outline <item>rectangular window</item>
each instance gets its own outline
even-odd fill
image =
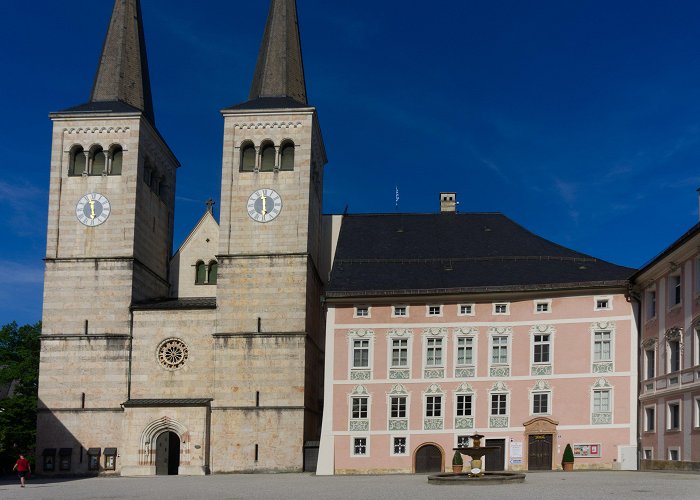
[[[651,319],[656,317],[656,307],[657,309],[656,300],[656,290],[650,290],[646,292],[646,301],[647,319]]]
[[[443,366],[443,349],[442,345],[443,339],[441,338],[427,338],[426,365],[429,366]]]
[[[655,369],[655,357],[656,353],[654,349],[645,350],[646,379],[652,379],[656,376]]]
[[[474,339],[471,337],[459,337],[457,340],[457,365],[474,365],[473,354]]]
[[[700,428],[700,397],[696,397],[694,401],[695,401],[694,412],[695,412],[694,419],[694,427],[696,428]]]
[[[460,435],[458,436],[457,437],[457,447],[468,447],[469,445],[469,436],[464,435]]]
[[[669,372],[674,372],[680,370],[680,344],[678,340],[668,341],[669,355]]]
[[[549,414],[549,393],[533,393],[533,409],[532,413],[536,415],[537,414]]]
[[[406,454],[406,443],[407,439],[404,437],[394,437],[393,440],[393,454],[398,455],[402,455]]]
[[[594,361],[611,361],[611,332],[595,332],[594,337]]]
[[[407,315],[407,306],[394,306],[393,309],[393,316],[396,317],[406,317]]]
[[[408,366],[408,339],[392,339],[392,356],[391,367],[404,367]]]
[[[472,416],[472,395],[457,395],[457,400],[456,413],[457,417]]]
[[[496,303],[493,305],[494,309],[494,314],[497,315],[505,315],[509,314],[509,304],[507,303]]]
[[[550,302],[548,301],[537,301],[535,304],[535,312],[538,313],[545,313],[550,312]]]
[[[655,407],[646,407],[644,410],[644,430],[647,432],[655,432]]]
[[[667,430],[681,430],[680,411],[680,402],[674,402],[672,403],[668,403],[667,408]]]
[[[491,416],[507,415],[507,394],[491,394]]]
[[[606,389],[604,390],[595,390],[593,393],[593,411],[596,413],[606,413],[611,411],[610,391]]]
[[[407,398],[404,396],[392,396],[391,399],[391,418],[406,418],[406,406]]]
[[[366,318],[370,317],[369,311],[369,307],[367,306],[356,306],[355,309],[355,317],[362,318]]]
[[[367,438],[353,438],[353,455],[367,455]]]
[[[534,335],[533,339],[534,343],[533,349],[534,349],[533,355],[533,359],[535,363],[550,363],[550,335],[546,334],[540,335]]]
[[[669,306],[672,307],[681,303],[681,278],[680,274],[669,276],[668,282],[669,286]]]
[[[474,313],[474,305],[472,304],[462,304],[460,305],[459,306],[459,315],[465,316],[466,315],[473,315]]]
[[[368,418],[368,397],[352,397],[352,419],[364,419]]]
[[[365,368],[369,367],[369,339],[359,339],[353,341],[353,368]]]
[[[645,460],[652,460],[653,458],[653,450],[649,448],[645,448],[643,451]]]
[[[679,450],[675,448],[671,448],[667,451],[669,452],[668,459],[671,461],[678,461],[679,459]]]
[[[428,307],[428,316],[440,316],[442,313],[442,306],[440,305],[431,305],[429,306]]]
[[[598,310],[606,310],[611,309],[610,303],[610,299],[608,298],[596,298],[596,304],[595,309]]]
[[[442,396],[426,396],[426,417],[442,417]]]
[[[492,364],[508,364],[508,336],[493,336],[492,339]]]

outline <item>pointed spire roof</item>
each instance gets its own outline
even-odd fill
[[[140,3],[140,0],[115,0],[114,6],[107,34],[103,46],[89,102],[66,110],[72,112],[88,112],[105,111],[118,112],[141,111],[153,126],[155,125]]]
[[[262,98],[290,98],[304,105],[308,104],[298,24],[296,0],[271,0],[271,4],[249,97],[250,101]]]

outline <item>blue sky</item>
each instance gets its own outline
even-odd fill
[[[397,0],[337,2],[298,0],[309,101],[318,109],[329,159],[325,179],[324,212],[394,212],[394,186],[399,185],[401,212],[437,212],[440,190],[457,190],[461,211],[500,211],[541,236],[600,258],[635,268],[645,263],[697,222],[700,175],[700,2],[514,0],[406,2]],[[0,325],[16,319],[20,324],[40,319],[48,196],[51,126],[48,113],[87,101],[112,7],[112,0],[3,2],[0,8],[0,53],[4,76],[0,81],[4,117],[0,122],[0,270]],[[229,1],[142,0],[157,126],[183,165],[178,173],[175,249],[203,213],[207,197],[219,198],[223,124],[219,109],[246,100],[268,9],[268,1]]]

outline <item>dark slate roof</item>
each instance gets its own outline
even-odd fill
[[[294,99],[289,97],[262,97],[260,98],[256,98],[246,102],[225,108],[224,111],[229,110],[257,110],[278,109],[301,108],[308,108],[309,106]]]
[[[135,304],[132,305],[132,310],[140,311],[157,310],[184,310],[207,309],[216,309],[216,297],[206,297],[204,298],[163,298]]]
[[[537,236],[500,213],[444,213],[440,214],[398,214],[346,215],[342,224],[330,281],[326,294],[328,298],[351,296],[486,292],[625,286],[634,269],[612,264],[569,249]]]
[[[200,406],[208,405],[214,399],[210,398],[190,398],[186,399],[131,399],[121,404],[125,407],[163,407]]]
[[[69,113],[140,113],[143,111],[127,103],[120,101],[98,101],[94,102],[90,102],[65,109],[55,114]]]

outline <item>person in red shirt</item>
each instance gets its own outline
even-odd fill
[[[28,460],[22,455],[20,455],[13,469],[17,471],[19,476],[22,488],[26,487],[25,486],[25,478],[31,473],[31,468]]]

